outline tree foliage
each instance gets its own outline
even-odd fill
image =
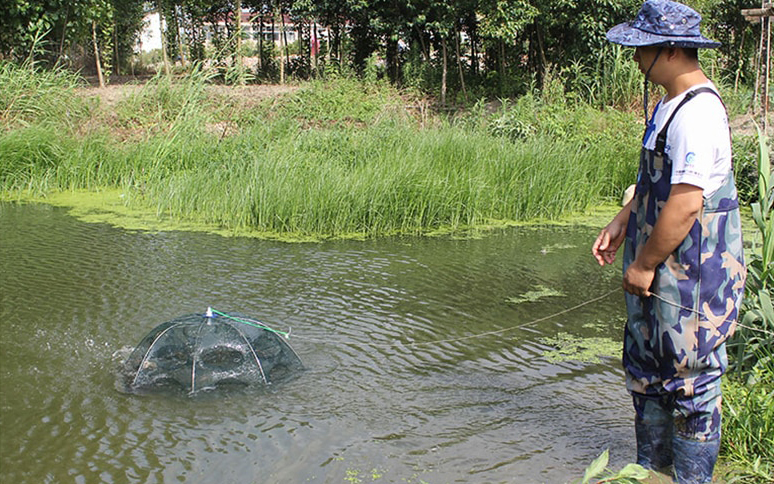
[[[20,60],[29,56],[34,44],[39,51],[39,58],[54,63],[68,62],[83,68],[98,50],[104,64],[121,73],[130,63],[145,14],[152,10],[163,16],[165,52],[173,62],[212,60],[220,65],[231,66],[247,52],[241,46],[244,33],[237,34],[234,10],[241,8],[251,13],[252,21],[265,29],[269,25],[292,24],[301,40],[292,47],[256,36],[258,64],[254,71],[258,78],[277,80],[277,71],[304,79],[346,69],[364,76],[369,69],[397,84],[405,83],[432,90],[444,86],[457,93],[469,84],[502,96],[517,94],[536,84],[541,86],[548,71],[595,64],[606,44],[605,32],[614,25],[633,17],[642,0],[405,0],[400,2],[379,0],[5,0],[0,7],[0,58]],[[723,73],[737,82],[749,82],[759,28],[742,19],[740,9],[754,7],[754,0],[685,0],[705,16],[705,32],[722,41]],[[97,38],[97,49],[92,48],[94,32]]]
[[[136,39],[142,26],[143,11],[141,0],[5,0],[0,7],[0,14],[4,20],[0,25],[0,58],[19,60],[33,57],[40,62],[69,65],[79,68],[92,66],[98,51],[101,64],[106,67],[128,61]]]

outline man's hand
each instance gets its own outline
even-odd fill
[[[600,265],[613,264],[615,260],[617,250],[623,242],[630,212],[630,203],[627,203],[619,213],[599,234],[592,247],[592,253]]]
[[[623,289],[627,292],[640,297],[650,297],[651,294],[649,290],[653,282],[655,275],[655,268],[649,269],[642,266],[637,258],[627,269],[624,275],[623,284]]]

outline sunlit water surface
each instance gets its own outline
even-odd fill
[[[607,336],[621,340],[623,310],[618,268],[599,268],[588,253],[595,228],[520,228],[497,232],[480,239],[408,238],[293,244],[183,232],[129,232],[106,225],[81,223],[62,210],[43,205],[0,205],[0,481],[19,483],[200,482],[204,483],[471,482],[559,483],[579,479],[587,465],[607,447],[611,452],[611,467],[622,466],[634,458],[632,415],[618,358],[605,358],[599,363],[549,362],[541,338],[563,332],[580,336]],[[208,307],[246,314],[292,334],[289,340],[308,368],[295,379],[263,389],[197,396],[142,396],[120,393],[115,389],[115,370],[133,346],[157,324],[181,315],[203,311]],[[560,294],[519,303],[509,302],[548,289]],[[600,301],[548,318],[607,293]]]

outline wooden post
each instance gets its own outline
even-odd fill
[[[96,21],[92,20],[92,38],[97,72],[99,85],[100,88],[105,88],[105,83],[101,67],[100,54],[97,38],[96,31]]]
[[[760,104],[763,132],[768,134],[769,91],[771,64],[771,18],[774,17],[774,3],[766,2],[758,9],[745,9],[741,10],[742,15],[751,23],[761,23],[761,35],[759,47],[759,57],[760,59],[756,74],[756,86],[754,96],[760,95]]]
[[[241,0],[236,0],[234,5],[235,23],[236,34],[235,55],[235,60],[239,75],[239,79],[238,84],[243,84],[244,80],[242,74],[243,63],[242,54],[242,18],[241,20],[242,13]]]
[[[441,102],[442,106],[446,107],[447,81],[447,45],[446,34],[443,34],[442,39],[442,69],[441,92]]]
[[[170,70],[166,47],[166,36],[165,19],[161,7],[158,8],[159,20],[159,24],[161,39],[161,50],[164,70],[166,75],[169,76],[170,74]]]

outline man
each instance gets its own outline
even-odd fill
[[[624,243],[623,278],[628,318],[624,336],[623,362],[636,413],[635,424],[638,464],[665,472],[672,465],[678,483],[710,483],[720,443],[721,394],[720,379],[727,365],[725,341],[733,333],[744,286],[745,275],[738,204],[732,171],[730,134],[726,112],[717,92],[698,65],[698,49],[720,46],[699,33],[700,14],[686,6],[667,0],[646,0],[634,21],[616,26],[607,33],[607,40],[635,48],[634,58],[645,76],[646,124],[634,197],[602,231],[591,248],[600,265],[613,263],[618,247]],[[647,120],[647,84],[650,79],[667,91]]]

